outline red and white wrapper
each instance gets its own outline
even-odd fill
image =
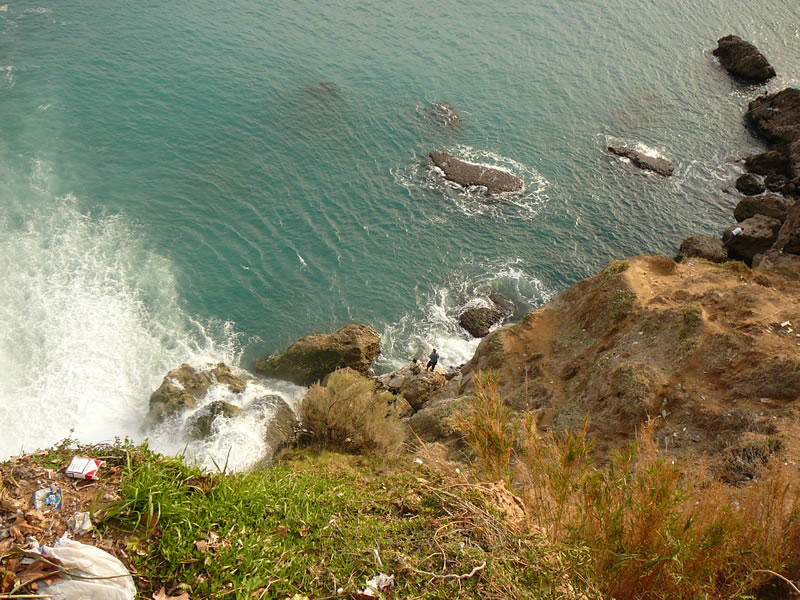
[[[82,457],[73,457],[69,465],[65,471],[65,474],[74,478],[89,480],[96,480],[98,477],[98,472],[103,463],[103,461]]]

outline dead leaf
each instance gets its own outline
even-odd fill
[[[0,542],[0,554],[2,554],[6,552],[12,546],[13,542],[13,541],[10,537],[5,540],[1,541]]]
[[[310,530],[306,527],[302,527],[298,532],[300,536],[300,537],[304,537],[308,535],[310,532]]]
[[[9,571],[6,571],[0,583],[0,593],[6,593],[10,591],[14,587],[15,577],[13,573]]]
[[[280,525],[276,527],[276,532],[282,537],[286,537],[288,534],[288,529],[285,525]]]
[[[184,592],[179,596],[168,596],[165,591],[163,586],[159,591],[153,594],[153,600],[190,600],[189,592]]]
[[[9,496],[5,489],[0,492],[0,508],[9,512],[13,512],[14,513],[23,508],[23,504],[22,501],[13,499]]]
[[[210,550],[226,549],[231,547],[231,542],[227,539],[221,540],[219,535],[213,531],[208,531],[205,540],[196,540],[195,545],[201,553],[205,554]]]
[[[27,522],[25,518],[18,516],[15,521],[9,529],[10,534],[13,536],[18,543],[24,543],[25,535],[37,533],[40,533],[44,530],[40,527],[34,526]]]
[[[35,581],[43,581],[49,585],[60,578],[60,573],[58,567],[54,565],[50,562],[46,562],[41,560],[36,560],[30,564],[21,572],[17,575],[21,584],[26,585]]]

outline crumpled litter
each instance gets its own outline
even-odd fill
[[[70,516],[67,520],[67,525],[73,535],[83,535],[92,529],[93,525],[91,521],[89,512],[78,512]]]
[[[379,572],[379,574],[367,581],[366,586],[359,594],[359,598],[363,600],[376,599],[380,597],[381,593],[388,591],[394,586],[394,575],[387,575]]]
[[[40,551],[44,556],[58,559],[61,564],[59,571],[62,578],[50,585],[39,585],[39,594],[50,595],[56,600],[134,600],[136,592],[132,577],[126,568],[117,558],[98,548],[69,539],[65,533],[53,546],[43,546]],[[81,579],[71,579],[70,573]]]

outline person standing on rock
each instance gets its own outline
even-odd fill
[[[429,360],[426,367],[427,370],[434,371],[439,359],[439,355],[434,347],[432,352],[429,356]]]

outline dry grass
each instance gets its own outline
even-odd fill
[[[480,474],[513,482],[513,489],[523,500],[532,530],[544,532],[549,543],[567,556],[580,556],[572,565],[575,581],[589,581],[607,597],[619,600],[646,598],[727,598],[751,595],[768,582],[800,576],[800,494],[779,469],[773,467],[763,478],[743,488],[731,488],[703,473],[689,472],[689,466],[677,464],[660,454],[652,439],[652,425],[643,428],[636,443],[615,454],[604,467],[595,466],[591,457],[591,443],[586,431],[540,438],[532,414],[515,428],[510,427],[508,414],[495,407],[503,406],[490,379],[479,379],[475,414],[465,426],[468,441],[479,458]],[[496,465],[486,464],[495,457]]]
[[[375,382],[354,372],[338,371],[330,375],[325,385],[314,384],[303,400],[302,409],[304,425],[311,430],[313,441],[325,447],[359,452],[397,453],[400,449],[404,439],[404,433],[392,402],[396,398],[390,393],[376,390]]]

